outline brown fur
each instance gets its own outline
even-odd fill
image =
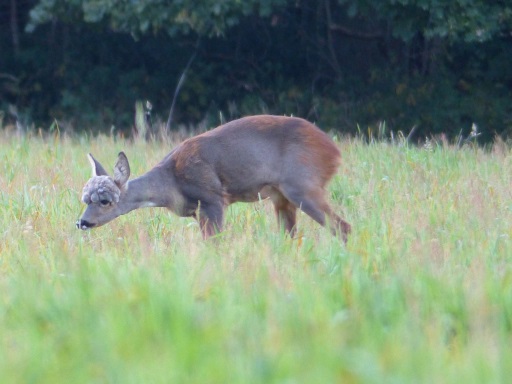
[[[331,140],[322,132],[321,134],[315,130],[304,128],[301,133],[303,143],[308,150],[300,154],[301,160],[304,165],[315,169],[315,171],[322,187],[334,176],[341,162],[341,157],[340,152]]]

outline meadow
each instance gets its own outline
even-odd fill
[[[338,139],[344,162],[329,188],[332,206],[352,224],[353,232],[346,246],[303,213],[299,216],[297,239],[291,239],[278,230],[270,202],[231,205],[227,213],[225,231],[212,241],[203,241],[197,224],[191,219],[177,217],[162,209],[150,208],[132,212],[100,228],[85,232],[75,229],[75,222],[85,207],[80,201],[81,189],[92,173],[85,154],[91,152],[110,172],[120,149],[126,151],[134,175],[140,175],[158,162],[174,146],[169,143],[135,142],[109,137],[23,136],[0,132],[0,383],[491,383],[506,383],[512,376],[512,148],[501,142],[484,149],[472,146],[416,147],[387,142],[366,143],[357,139]]]

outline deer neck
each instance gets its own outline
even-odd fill
[[[154,168],[145,174],[127,182],[125,191],[123,192],[119,203],[122,207],[122,211],[126,213],[135,209],[147,207],[165,207],[175,211],[179,210],[180,202],[182,198],[176,186],[173,175],[165,171],[161,168]]]

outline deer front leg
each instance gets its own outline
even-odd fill
[[[201,201],[199,204],[196,216],[200,226],[204,240],[222,231],[223,227],[223,219],[224,207],[222,203],[220,202],[209,203]]]

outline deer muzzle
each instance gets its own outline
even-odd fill
[[[76,223],[76,228],[78,229],[87,230],[92,228],[96,225],[94,224],[82,219],[78,219]]]

